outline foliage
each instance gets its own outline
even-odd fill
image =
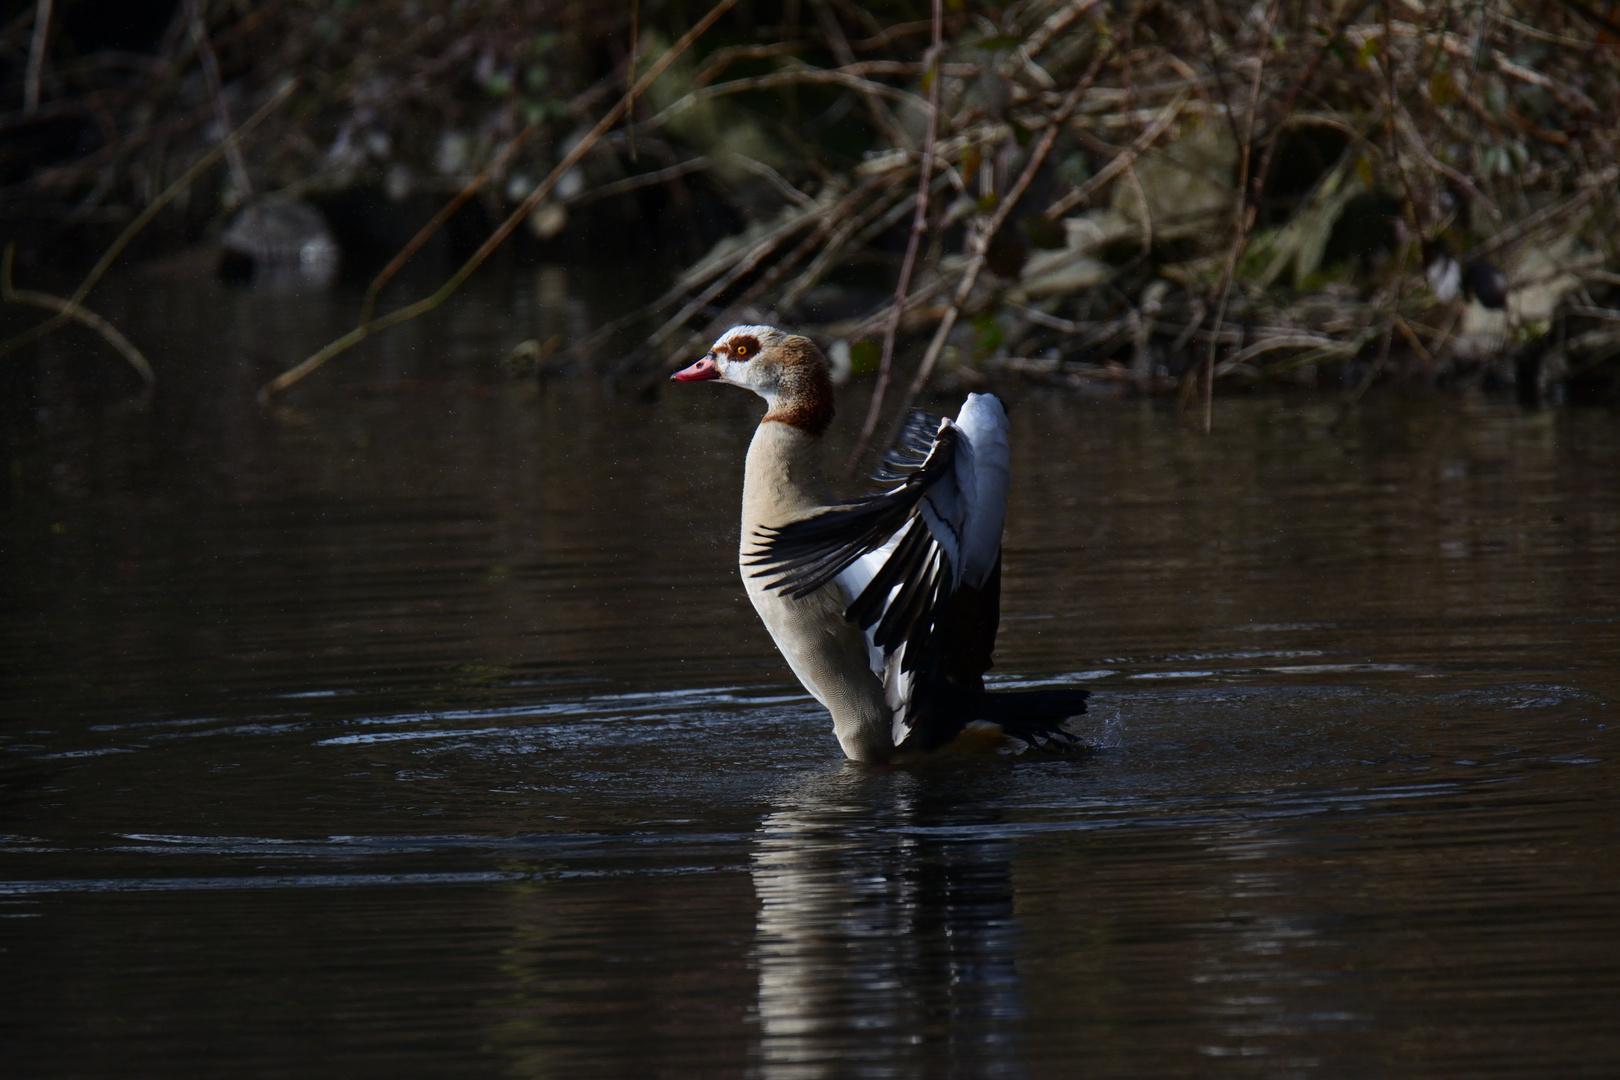
[[[926,184],[923,242],[898,315],[901,338],[942,327],[923,361],[959,356],[964,381],[998,370],[1070,385],[1195,396],[1267,379],[1309,382],[1343,369],[1364,386],[1380,373],[1506,378],[1533,353],[1539,371],[1569,374],[1607,360],[1606,346],[1577,356],[1568,341],[1608,341],[1616,315],[1603,301],[1616,282],[1613,187],[1620,174],[1620,25],[1593,6],[1560,0],[1212,0],[1199,4],[1049,0],[945,4],[941,49],[929,52],[930,12],[908,3],[790,2],[738,6],[648,88],[629,120],[602,136],[529,218],[536,235],[567,243],[570,208],[653,185],[703,186],[729,202],[743,228],[694,261],[659,302],[610,326],[615,332],[644,319],[647,336],[616,374],[678,365],[735,319],[782,319],[853,345],[859,375],[890,316],[930,127],[938,148]],[[213,221],[252,196],[373,188],[448,197],[487,168],[478,196],[505,210],[516,207],[701,10],[668,1],[609,6],[570,0],[214,0],[201,35],[190,31],[184,2],[140,58],[75,51],[67,30],[33,63],[28,11],[0,31],[13,110],[0,119],[6,221],[49,219],[66,228],[128,221],[239,119],[295,76],[299,89],[247,144],[239,171],[198,192],[191,209]],[[1512,289],[1503,312],[1437,294],[1428,272],[1445,253],[1500,263]],[[586,358],[601,334],[557,354]]]

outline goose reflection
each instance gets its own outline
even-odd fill
[[[805,776],[784,793],[757,833],[751,867],[759,908],[756,937],[762,1074],[771,1080],[797,1080],[833,1076],[1022,1076],[1014,1028],[1024,1013],[1017,961],[1018,927],[1014,916],[1010,840],[999,832],[992,777],[922,777],[901,773],[877,774],[853,766]]]

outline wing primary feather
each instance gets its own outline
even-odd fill
[[[874,633],[873,642],[888,651],[905,643],[925,644],[919,638],[919,634],[926,639],[928,628],[926,616],[939,596],[942,567],[945,561],[942,553],[934,546],[918,573],[904,584]],[[916,661],[908,647],[906,660]],[[902,663],[902,670],[909,670],[908,664]]]
[[[916,515],[918,505],[931,486],[953,475],[959,433],[949,424],[939,430],[922,465],[907,475],[899,488],[836,506],[779,527],[761,529],[756,535],[760,549],[744,562],[754,576],[771,577],[769,587],[797,598],[805,597],[829,582],[860,557],[880,547]]]
[[[940,424],[939,418],[921,409],[915,409],[910,414],[900,436],[899,443],[914,452],[926,454],[938,432]]]
[[[939,432],[940,424],[938,418],[921,410],[914,410],[909,416],[893,447],[883,455],[871,478],[880,482],[890,482],[903,479],[924,463]]]
[[[916,627],[928,611],[930,598],[937,594],[942,554],[934,544],[928,544],[910,564],[899,590],[887,608],[873,633],[873,643],[888,653],[915,636]]]
[[[778,529],[761,528],[756,535],[761,549],[747,560],[747,565],[771,568],[802,564],[818,557],[869,541],[875,532],[890,535],[909,513],[909,506],[879,495],[870,501],[837,506]]]
[[[936,551],[925,549],[908,570],[899,590],[885,612],[874,633],[874,642],[886,650],[898,647],[907,639],[926,598],[924,584],[931,584]]]
[[[845,616],[864,630],[870,629],[884,613],[890,592],[905,581],[914,565],[919,563],[929,544],[926,526],[919,520],[914,518],[902,539],[863,591],[847,608]]]
[[[799,535],[782,536],[781,532],[764,540],[765,551],[747,560],[746,565],[760,567],[755,575],[779,574],[769,584],[770,588],[791,593],[796,599],[808,595],[835,577],[862,555],[879,547],[903,525],[909,512],[906,506],[897,504],[891,506],[853,507],[862,510],[876,510],[864,521],[858,518],[833,527],[807,528]],[[817,522],[813,517],[806,524]]]

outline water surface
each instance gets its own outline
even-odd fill
[[[518,339],[576,333],[629,302],[612,282],[548,268],[491,278],[442,312],[340,360],[266,413],[251,403],[258,382],[342,329],[355,297],[232,292],[199,280],[136,279],[103,303],[159,367],[159,391],[142,407],[91,340],[63,334],[7,375],[7,475],[0,529],[0,1040],[13,1075],[516,1076],[1612,1076],[1620,1067],[1620,809],[1611,744],[1620,688],[1620,417],[1608,410],[1524,410],[1491,399],[1373,400],[1335,435],[1332,404],[1259,397],[1219,400],[1209,439],[1157,404],[1081,402],[1037,387],[1007,387],[1015,456],[997,673],[1009,685],[1084,679],[1094,690],[1085,758],[1004,758],[886,773],[845,764],[823,713],[793,682],[741,593],[734,558],[742,454],[760,406],[726,387],[673,387],[652,401],[612,395],[594,377],[508,382],[498,360]],[[855,390],[832,437],[842,447],[863,406]]]

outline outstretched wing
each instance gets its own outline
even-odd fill
[[[960,441],[958,430],[944,423],[925,458],[904,477],[904,482],[891,490],[834,506],[778,528],[763,527],[755,538],[760,542],[760,552],[746,562],[756,576],[776,575],[768,587],[799,600],[830,582],[863,555],[883,547],[913,518],[922,499],[944,480],[952,476]]]
[[[771,576],[768,586],[799,599],[836,580],[849,598],[845,615],[866,633],[873,670],[883,681],[895,718],[894,740],[898,744],[925,720],[927,689],[947,686],[978,693],[989,665],[999,614],[1000,545],[1009,473],[1005,413],[992,395],[972,395],[954,422],[913,413],[895,449],[886,456],[873,478],[899,484],[886,491],[832,507],[776,529],[762,530],[759,552],[747,562],[757,576]]]

